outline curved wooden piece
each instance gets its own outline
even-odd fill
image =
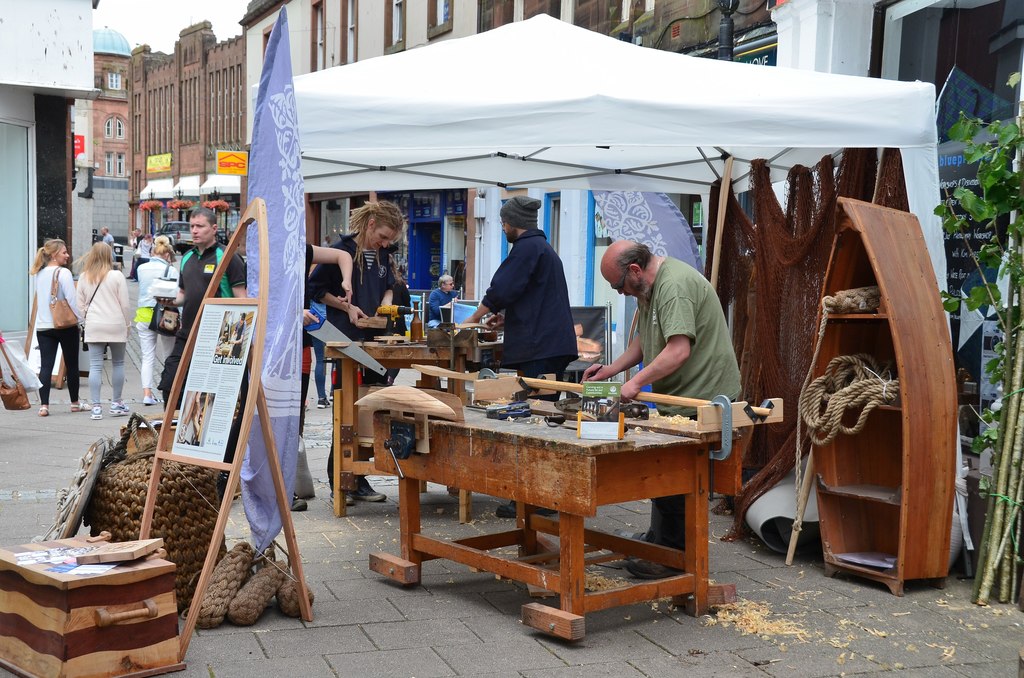
[[[451,421],[459,419],[453,408],[416,388],[408,386],[390,386],[371,393],[356,401],[357,406],[371,411],[390,410],[414,413],[437,417]]]

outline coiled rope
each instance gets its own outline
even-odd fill
[[[869,414],[876,407],[894,402],[899,392],[899,380],[893,377],[889,364],[881,365],[871,356],[864,354],[838,356],[830,361],[823,375],[814,380],[802,390],[799,405],[799,417],[808,428],[808,435],[813,445],[822,446],[829,444],[840,434],[851,435],[858,433],[864,428]],[[861,408],[854,426],[846,426],[842,422],[845,412]]]
[[[792,528],[795,534],[801,530],[803,513],[799,506],[804,497],[800,497],[803,480],[802,449],[803,445],[802,424],[807,424],[809,441],[817,447],[831,443],[839,433],[851,435],[862,430],[871,411],[880,405],[893,402],[899,395],[899,382],[891,373],[890,364],[881,365],[871,356],[864,354],[839,356],[831,360],[822,376],[812,381],[830,314],[837,313],[865,313],[877,310],[880,306],[880,290],[878,285],[839,291],[834,295],[827,295],[822,298],[822,314],[814,352],[799,398],[796,430],[795,481],[798,495],[798,515]],[[862,407],[855,426],[847,427],[841,423],[846,410]]]

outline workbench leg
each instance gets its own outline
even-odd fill
[[[467,524],[472,522],[472,492],[470,491],[459,489],[459,520],[460,524]]]
[[[356,461],[357,447],[357,440],[356,424],[357,420],[355,403],[358,393],[355,362],[348,358],[340,360],[340,395],[336,392],[334,402],[335,419],[334,426],[334,436],[335,440],[333,476],[334,494],[334,514],[339,517],[347,515],[346,498],[341,483],[341,475],[343,471],[351,471],[352,462]]]
[[[406,477],[399,480],[399,510],[402,558],[420,567],[422,560],[420,554],[413,547],[413,536],[419,534],[421,530],[421,509],[419,489],[419,480]]]
[[[708,499],[709,481],[708,449],[706,446],[697,453],[697,458],[694,468],[694,491],[685,496],[685,544],[684,555],[685,571],[694,575],[694,592],[686,601],[686,611],[693,616],[705,615],[709,607],[708,598],[708,580],[709,574],[708,551],[708,538],[709,520]]]
[[[560,607],[563,611],[582,616],[585,612],[585,583],[586,579],[585,564],[584,517],[565,513],[559,513],[560,570]]]
[[[535,507],[530,507],[522,501],[516,501],[517,521],[517,526],[522,530],[523,534],[522,541],[519,548],[519,556],[532,555],[538,553],[540,548],[538,542],[536,530],[532,529],[529,521]]]

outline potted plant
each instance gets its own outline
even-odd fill
[[[139,203],[139,209],[143,211],[159,211],[163,209],[163,202],[156,200],[147,200]]]
[[[986,605],[993,594],[1003,603],[1016,598],[1018,558],[1016,540],[1021,503],[1024,499],[1024,475],[1021,468],[1024,449],[1024,411],[1021,400],[1024,389],[1024,340],[1020,304],[1024,296],[1024,202],[1024,169],[1020,166],[1024,152],[1024,118],[988,124],[962,116],[949,132],[950,138],[964,143],[964,160],[978,165],[980,196],[965,186],[954,189],[952,197],[974,223],[983,225],[990,234],[989,241],[971,245],[969,237],[963,240],[982,278],[982,284],[974,287],[966,298],[943,292],[946,311],[956,311],[962,301],[971,312],[989,304],[996,312],[998,325],[1004,340],[995,347],[996,356],[985,367],[991,381],[1001,387],[1001,397],[979,415],[988,427],[972,441],[976,452],[992,448],[992,480],[982,483],[981,492],[987,496],[987,510],[974,589],[974,603]],[[952,204],[942,203],[934,210],[943,220],[944,230],[955,238],[968,232],[967,217],[956,214]],[[988,270],[999,271],[995,280],[985,276]],[[1009,82],[1012,88],[1021,78],[1016,73]],[[1004,232],[998,226],[1008,221]],[[1000,290],[1002,278],[1007,292]]]

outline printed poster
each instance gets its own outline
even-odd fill
[[[218,462],[223,461],[255,325],[257,305],[219,304],[208,301],[203,308],[197,337],[182,398],[181,408],[172,448],[174,454]]]

